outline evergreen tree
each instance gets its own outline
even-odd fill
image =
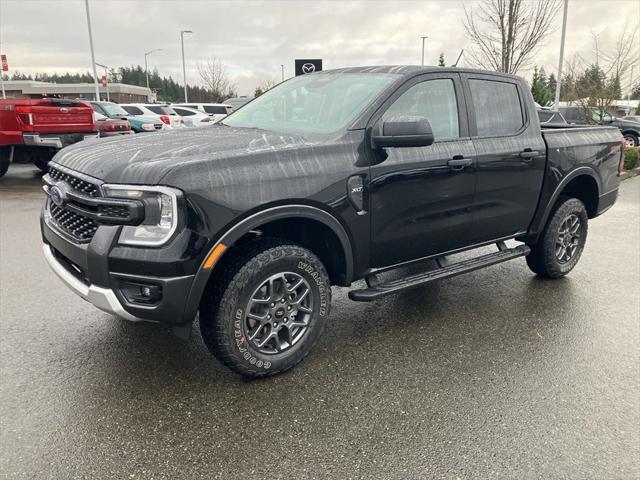
[[[547,81],[546,85],[548,90],[550,91],[553,96],[554,99],[555,97],[555,93],[557,86],[557,81],[555,76],[554,73],[551,73],[548,78]]]
[[[539,71],[536,65],[534,68],[534,72],[531,84],[531,91],[535,101],[542,106],[548,106],[551,101],[553,96],[548,87],[548,83],[545,71],[542,67]]]

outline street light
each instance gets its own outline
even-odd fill
[[[157,48],[159,49],[154,49],[150,51],[144,53],[145,63],[146,86],[148,90],[150,88],[149,84],[148,65],[147,60],[147,56],[155,52],[162,51],[162,49]]]
[[[422,36],[420,37],[422,40],[422,66],[424,66],[424,62],[425,44],[425,39],[430,38],[427,36]]]
[[[565,0],[564,3],[562,28],[560,50],[557,79],[556,84],[556,88],[554,100],[554,110],[559,108],[562,80],[562,76],[563,60],[565,41],[566,34],[566,30],[568,7],[568,0]]]
[[[105,69],[105,76],[107,80],[106,95],[107,93],[107,102],[109,102],[110,101],[109,90],[108,68],[108,66],[95,62],[95,66],[96,65]]]
[[[85,4],[87,21],[89,37],[91,55],[92,65],[94,80],[95,91],[96,101],[100,101],[99,88],[98,84],[96,67],[95,63],[95,59],[93,42],[91,25],[89,5],[88,0],[85,0]]]
[[[281,76],[283,82],[284,80],[284,66],[285,65],[281,64]]]
[[[184,48],[184,34],[187,33],[194,33],[190,30],[182,30],[180,31],[181,35],[181,41],[182,57],[183,75],[184,89],[184,93],[185,103],[189,102],[188,101],[187,94],[186,71],[185,65]]]

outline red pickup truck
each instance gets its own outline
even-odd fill
[[[40,99],[0,99],[0,178],[4,175],[13,161],[24,163],[32,162],[41,170],[46,171],[48,162],[58,150],[68,145],[84,139],[88,136],[94,137],[98,134],[93,115],[93,110],[89,103],[80,101],[52,98],[42,98]]]

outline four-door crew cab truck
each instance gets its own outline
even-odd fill
[[[93,117],[93,110],[88,103],[80,101],[52,98],[28,99],[0,99],[0,178],[4,175],[13,161],[24,163],[33,163],[43,171],[47,171],[48,163],[58,150],[68,145],[82,140],[86,137],[96,138],[98,133]]]
[[[347,286],[362,278],[367,284],[350,292],[352,301],[369,301],[432,281],[522,257],[539,277],[558,278],[572,270],[581,256],[587,236],[587,222],[612,206],[617,196],[623,139],[617,127],[554,128],[541,131],[533,99],[525,82],[516,76],[462,69],[392,66],[338,69],[296,77],[273,88],[212,127],[74,145],[57,154],[44,180],[47,197],[41,221],[45,258],[60,278],[75,292],[99,308],[129,320],[149,320],[173,325],[177,335],[187,335],[198,312],[201,334],[212,354],[230,368],[246,376],[265,376],[288,370],[304,358],[319,338],[331,309],[331,285]],[[450,264],[446,255],[494,243],[498,250]],[[415,262],[412,275],[385,282],[379,272],[397,269]],[[520,241],[513,249],[505,246],[508,239]]]

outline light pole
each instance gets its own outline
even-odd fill
[[[105,69],[105,76],[107,80],[106,95],[107,93],[107,102],[111,101],[110,100],[109,91],[109,85],[108,70],[108,66],[95,62],[96,65]]]
[[[99,90],[95,60],[94,50],[91,25],[89,5],[88,0],[85,0],[86,13],[88,29],[91,56],[93,73],[94,80],[96,101],[100,100]]]
[[[430,38],[427,36],[421,36],[422,42],[422,66],[424,66],[424,62],[425,44],[425,39]]]
[[[183,71],[184,93],[184,98],[185,103],[188,102],[187,94],[186,71],[185,63],[184,50],[184,34],[187,33],[194,33],[190,30],[181,30],[181,38],[182,60]]]
[[[562,78],[563,57],[566,32],[567,15],[568,9],[568,0],[564,0],[563,20],[561,37],[560,54],[559,59],[558,72],[554,102],[554,107],[556,110],[559,106]]]
[[[145,63],[145,64],[146,86],[148,90],[150,88],[149,83],[148,65],[147,60],[148,55],[149,55],[155,52],[162,51],[162,49],[154,49],[152,50],[144,53]]]
[[[284,80],[284,66],[285,65],[281,64],[281,78],[283,82]]]

